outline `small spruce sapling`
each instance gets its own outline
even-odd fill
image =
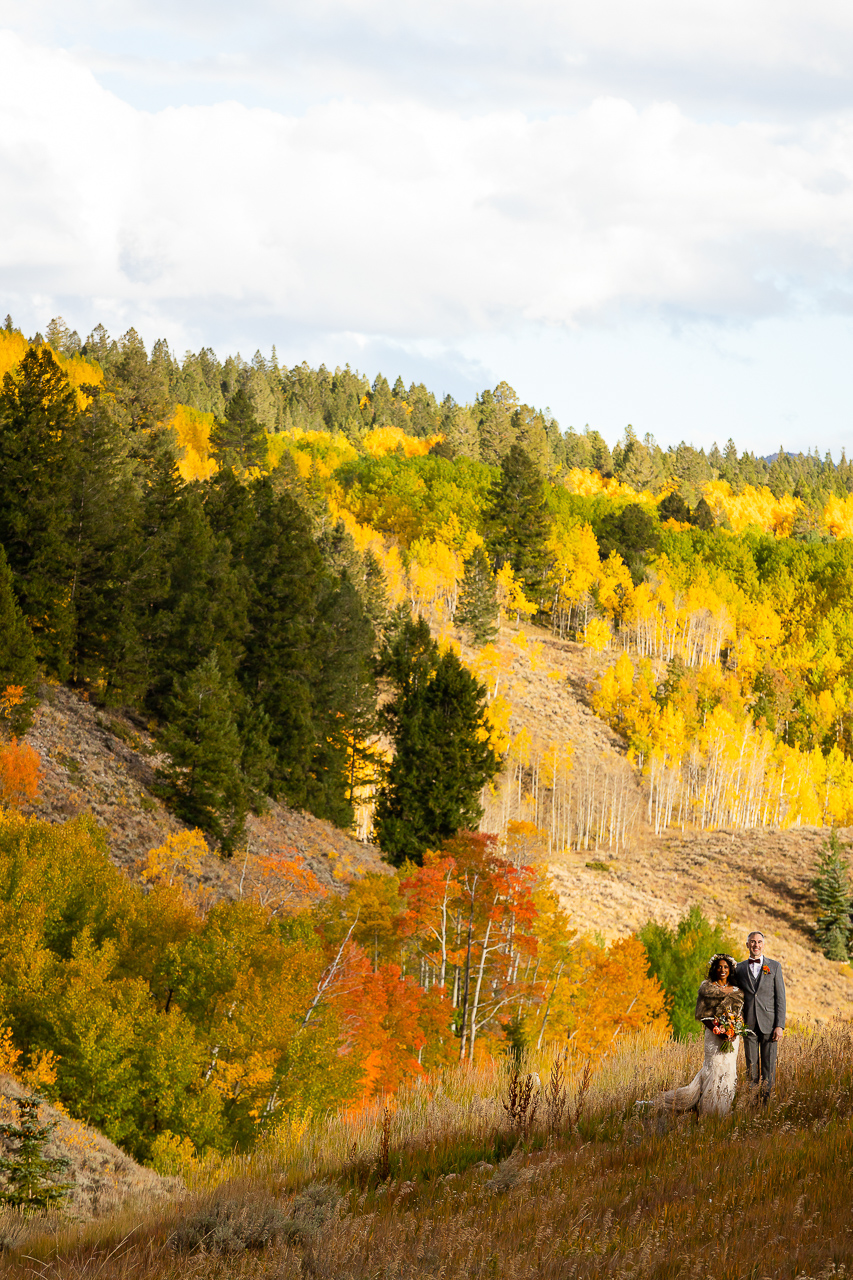
[[[17,1121],[0,1123],[0,1139],[10,1153],[0,1159],[0,1173],[5,1181],[0,1188],[0,1203],[34,1209],[43,1209],[60,1202],[72,1185],[57,1180],[72,1163],[66,1157],[47,1157],[45,1147],[57,1125],[57,1120],[43,1124],[39,1121],[39,1107],[45,1100],[37,1095],[13,1097],[18,1113]]]
[[[833,829],[817,861],[815,877],[812,882],[820,909],[815,929],[817,941],[828,959],[842,962],[850,959],[853,952],[853,894],[851,888],[847,861],[842,856],[843,847],[839,839],[837,831]]]

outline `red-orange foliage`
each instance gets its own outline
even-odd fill
[[[0,804],[16,808],[20,808],[25,802],[32,801],[37,797],[41,774],[41,761],[37,753],[27,743],[19,743],[15,737],[10,742],[0,747]]]
[[[285,912],[292,913],[325,896],[327,891],[294,848],[288,848],[261,855],[246,854],[241,875],[240,888],[241,896],[252,897],[273,915]]]

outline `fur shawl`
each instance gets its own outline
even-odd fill
[[[716,1017],[719,1012],[727,1011],[736,1014],[740,1014],[743,1006],[744,996],[743,992],[739,989],[733,992],[724,992],[717,983],[706,980],[700,984],[695,1013],[696,1021]]]

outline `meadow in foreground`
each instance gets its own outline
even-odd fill
[[[391,1104],[281,1128],[253,1156],[186,1168],[188,1193],[166,1208],[128,1210],[122,1217],[77,1227],[48,1220],[24,1222],[6,1214],[6,1239],[15,1245],[0,1263],[4,1277],[155,1277],[333,1277],[337,1280],[436,1280],[440,1277],[560,1278],[609,1276],[718,1278],[726,1280],[841,1276],[853,1266],[853,1028],[841,1023],[797,1029],[785,1040],[775,1099],[767,1111],[753,1105],[742,1083],[734,1112],[726,1119],[669,1118],[634,1104],[693,1074],[701,1051],[697,1045],[632,1041],[584,1077],[581,1063],[568,1066],[564,1090],[545,1087],[533,1122],[517,1097],[512,1104],[510,1068],[452,1070],[397,1095]]]

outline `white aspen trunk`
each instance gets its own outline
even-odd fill
[[[471,1026],[468,1049],[468,1055],[469,1061],[473,1061],[477,1024],[476,1022],[483,976],[488,948],[488,943],[492,922],[490,917],[487,923],[486,930],[482,946],[482,950],[471,1012]]]

